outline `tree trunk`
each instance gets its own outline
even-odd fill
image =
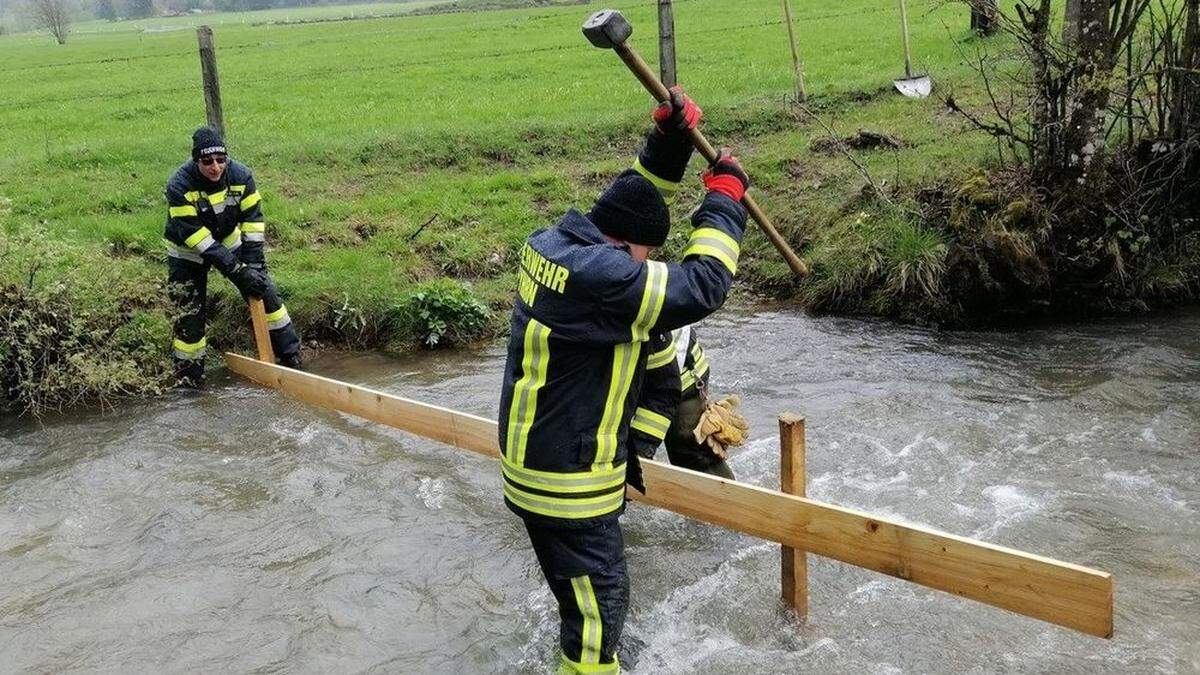
[[[1079,10],[1074,49],[1077,62],[1073,75],[1074,91],[1070,99],[1063,148],[1067,162],[1065,182],[1088,190],[1099,177],[1094,170],[1103,153],[1106,132],[1105,119],[1111,90],[1110,83],[1113,69],[1112,34],[1109,22],[1109,0],[1079,0]]]
[[[1064,18],[1062,41],[1068,44],[1075,44],[1079,36],[1079,28],[1081,24],[1081,14],[1085,0],[1067,0]]]
[[[1175,94],[1170,113],[1171,119],[1171,137],[1177,140],[1182,140],[1190,136],[1200,134],[1200,0],[1187,0],[1185,29],[1176,70]]]

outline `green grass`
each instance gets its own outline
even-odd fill
[[[502,309],[511,294],[513,255],[528,232],[552,222],[572,205],[586,208],[610,176],[629,165],[647,121],[651,102],[614,54],[590,47],[578,27],[599,3],[296,25],[249,25],[246,14],[143,21],[142,28],[214,24],[232,154],[255,169],[268,221],[269,260],[302,327],[327,325],[335,304],[381,308],[419,283],[449,277],[466,280],[495,308]],[[65,47],[31,34],[0,37],[0,205],[0,226],[21,231],[39,223],[72,250],[55,273],[76,279],[91,266],[114,266],[137,278],[162,277],[163,182],[188,155],[190,132],[205,119],[193,30],[131,32],[120,22],[76,34]],[[825,130],[783,104],[792,88],[790,55],[778,0],[688,0],[675,6],[680,79],[706,110],[706,129],[714,143],[734,145],[755,179],[761,203],[803,254],[820,262],[847,244],[827,233],[846,230],[847,214],[861,209],[862,178],[846,159],[809,151]],[[977,165],[993,151],[988,140],[945,113],[938,98],[915,102],[891,93],[891,80],[902,71],[897,13],[877,0],[846,0],[835,5],[802,4],[795,9],[812,107],[844,137],[863,127],[894,134],[906,143],[903,151],[855,153],[878,181],[915,186]],[[964,102],[979,101],[960,50],[973,48],[965,9],[928,1],[914,4],[910,17],[917,65]],[[796,290],[786,268],[761,234],[749,234],[743,276],[753,287],[789,294]],[[633,43],[651,62],[656,58],[655,2],[621,0],[605,4],[622,9],[636,27]],[[928,242],[919,235],[895,243],[896,258],[927,272]],[[352,7],[314,8],[314,16],[340,16]],[[684,204],[700,195],[693,176]]]

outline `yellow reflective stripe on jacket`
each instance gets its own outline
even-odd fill
[[[637,342],[649,341],[651,329],[658,320],[666,298],[668,275],[668,269],[665,263],[654,261],[646,261],[647,276],[640,307],[632,328],[632,341]]]
[[[560,663],[555,675],[619,675],[621,671],[619,660],[614,654],[614,662],[609,664],[585,664],[572,661],[564,654],[560,654]]]
[[[202,253],[205,250],[214,243],[210,230],[206,227],[202,227],[185,240],[185,245]]]
[[[576,498],[545,496],[524,491],[505,481],[504,494],[514,505],[528,512],[553,518],[570,519],[574,520],[593,518],[613,513],[623,506],[625,497],[625,489],[619,489],[607,494],[594,497]]]
[[[660,192],[669,205],[673,202],[680,187],[680,183],[669,181],[658,176],[642,165],[639,157],[634,161],[633,169],[652,183]]]
[[[222,245],[230,249],[236,248],[241,245],[242,233],[239,227],[235,227],[233,231],[222,241]]]
[[[231,184],[228,188],[228,190],[231,194],[238,195],[244,194],[246,186],[245,184],[233,185]]]
[[[702,227],[694,230],[691,234],[688,245],[684,252],[684,257],[706,255],[717,259],[730,270],[731,274],[736,274],[740,249],[738,242],[721,230],[708,227]]]
[[[610,383],[601,420],[597,429],[596,444],[596,453],[593,463],[593,470],[602,470],[614,462],[618,448],[618,434],[620,423],[623,418],[628,394],[633,382],[641,351],[642,342],[634,342],[614,346]]]
[[[603,633],[603,627],[600,615],[599,604],[588,575],[572,578],[571,582],[578,609],[582,617],[580,663],[584,665],[599,665],[601,658],[601,648]]]
[[[197,216],[198,212],[195,206],[189,205],[185,205],[181,206],[173,206],[169,207],[169,217],[182,217]]]
[[[671,420],[665,416],[645,408],[639,407],[635,412],[634,416],[631,423],[632,428],[636,429],[653,437],[659,440],[665,439],[671,424]]]
[[[550,328],[531,318],[525,329],[522,360],[522,377],[515,383],[510,406],[504,454],[507,458],[517,466],[523,465],[529,434],[536,416],[538,391],[545,385],[548,371]]]
[[[240,224],[240,227],[244,234],[255,233],[265,233],[265,222],[245,222]]]
[[[675,359],[676,343],[673,338],[671,343],[661,351],[650,354],[647,363],[647,369],[651,370],[663,367],[670,364]]]
[[[208,200],[210,204],[216,204],[222,202],[226,199],[227,190],[222,190],[215,193],[205,195],[207,200]]]
[[[540,471],[517,465],[506,457],[502,457],[502,471],[504,476],[518,487],[568,495],[583,493],[607,491],[624,485],[626,478],[626,465],[622,464],[604,470],[570,473]]]
[[[189,191],[184,194],[184,198],[189,202],[194,203],[198,201],[201,193],[197,191]]]
[[[261,200],[261,194],[256,190],[256,191],[242,198],[240,206],[241,210],[248,210],[259,203]]]

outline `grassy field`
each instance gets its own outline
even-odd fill
[[[528,232],[551,222],[572,205],[586,207],[610,175],[628,165],[647,120],[651,102],[615,56],[588,46],[578,26],[600,4],[592,4],[295,25],[247,25],[241,17],[204,16],[215,28],[231,152],[255,169],[267,216],[270,259],[294,316],[309,333],[363,347],[411,339],[383,327],[384,312],[418,285],[448,278],[466,281],[487,302],[501,310],[513,286],[514,253]],[[76,35],[62,48],[43,36],[0,37],[0,220],[7,234],[39,228],[58,246],[38,278],[81,281],[91,268],[114,268],[154,289],[162,280],[163,182],[189,151],[189,133],[205,119],[193,31],[146,32],[116,30]],[[860,213],[861,176],[846,158],[812,152],[811,143],[827,135],[822,126],[784,104],[793,82],[785,28],[778,0],[678,0],[676,8],[680,79],[705,109],[711,139],[736,147],[757,182],[761,202],[787,236],[817,263],[816,285],[850,239],[895,219],[885,212]],[[961,173],[989,155],[991,144],[945,111],[938,98],[913,102],[891,93],[891,80],[902,72],[897,12],[878,0],[847,0],[834,4],[798,3],[795,9],[813,109],[842,136],[864,127],[893,134],[906,144],[901,151],[856,153],[877,180],[914,186]],[[975,49],[964,8],[920,1],[910,9],[916,63],[935,77],[939,88],[969,102],[977,98],[963,53]],[[750,234],[745,278],[749,287],[787,295],[799,291],[761,233]],[[623,10],[636,27],[633,43],[651,61],[656,60],[655,2],[637,0],[605,3]],[[908,225],[895,229],[895,256],[923,255],[940,241]],[[332,328],[346,311],[364,317],[349,331]]]

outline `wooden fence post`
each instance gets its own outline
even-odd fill
[[[200,26],[197,30],[203,87],[206,109],[207,122],[225,136],[225,129],[219,79],[214,46],[213,32],[209,26]]]
[[[669,88],[677,84],[675,40],[672,0],[658,0],[659,36],[660,40],[659,45],[661,79],[664,85]]]
[[[275,364],[275,359],[269,333],[264,303],[262,299],[251,298],[249,304],[256,347],[260,360],[271,364]]]
[[[803,66],[799,55],[790,5],[790,0],[783,0],[783,6],[787,25],[793,63],[797,103],[805,103],[807,98],[803,72]]]
[[[779,418],[781,457],[781,492],[802,497],[806,496],[806,439],[804,418],[790,413],[783,413]],[[801,618],[808,617],[808,572],[806,552],[784,545],[781,549],[781,581],[783,602]]]

